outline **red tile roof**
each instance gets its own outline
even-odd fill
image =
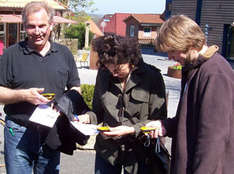
[[[89,23],[90,27],[90,31],[96,35],[98,36],[102,36],[104,34],[102,32],[98,27],[93,21],[94,20],[89,19],[86,23]]]
[[[21,15],[7,14],[0,14],[0,23],[21,23],[22,20]]]
[[[59,16],[54,16],[53,21],[55,23],[64,23],[73,24],[77,24],[77,21],[76,21],[69,19]]]
[[[0,7],[7,7],[18,8],[22,8],[28,3],[32,1],[44,1],[48,3],[48,5],[57,10],[66,10],[67,8],[66,6],[57,0],[4,0],[4,2],[0,2]]]
[[[132,17],[136,19],[139,23],[163,23],[164,21],[161,17],[161,15],[159,14],[131,14],[131,16],[130,16],[123,21],[126,21],[130,18]]]
[[[22,17],[21,15],[9,14],[0,14],[0,23],[22,23]],[[76,21],[68,19],[58,16],[54,16],[53,20],[55,24],[56,23],[69,23],[73,24],[77,23]]]

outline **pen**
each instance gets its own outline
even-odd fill
[[[13,129],[11,128],[9,128],[9,131],[12,136],[14,136],[15,135]]]
[[[0,124],[2,124],[2,126],[6,127],[5,120],[4,121],[1,117],[0,119]],[[15,134],[12,128],[9,128],[9,131],[12,136],[16,135]]]
[[[75,121],[79,121],[78,115],[74,114],[74,119]]]

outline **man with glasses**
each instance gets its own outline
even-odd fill
[[[5,152],[5,157],[6,169],[8,174],[29,174],[33,173],[54,174],[59,173],[60,156],[60,152],[50,149],[44,142],[46,136],[49,131],[44,127],[32,124],[28,120],[38,104],[46,104],[50,101],[40,93],[55,93],[57,97],[61,97],[66,89],[74,89],[80,92],[80,81],[74,59],[67,47],[54,43],[49,40],[53,25],[53,11],[45,2],[32,2],[27,4],[23,10],[22,17],[24,26],[28,37],[23,41],[16,44],[7,49],[4,53],[1,60],[0,65],[1,72],[0,77],[0,102],[5,104],[4,109],[6,116],[6,126],[4,130]]]

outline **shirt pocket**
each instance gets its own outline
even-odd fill
[[[140,118],[148,113],[149,94],[148,92],[141,89],[133,89],[130,94],[130,97],[128,105],[126,108],[126,110],[129,114],[130,116],[135,117],[140,120],[143,118]]]
[[[131,98],[133,103],[135,100],[136,104],[139,103],[148,103],[149,99],[149,92],[141,89],[136,89],[138,88],[134,89],[131,91]]]
[[[68,80],[68,71],[67,71],[64,69],[58,69],[57,72],[58,84],[60,87],[60,88],[64,89],[66,87]]]

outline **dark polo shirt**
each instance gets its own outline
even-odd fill
[[[28,47],[26,41],[22,41],[8,48],[4,53],[0,61],[0,67],[1,71],[0,76],[0,86],[1,86],[13,89],[26,89],[35,87],[38,88],[43,88],[46,90],[43,92],[52,92],[56,94],[56,97],[60,97],[64,92],[66,88],[70,88],[74,86],[80,86],[80,81],[78,73],[74,59],[72,54],[67,47],[56,43],[51,43],[51,47],[47,54],[44,57],[39,54]],[[34,110],[36,106],[26,102],[19,102],[21,103],[9,104],[5,105],[4,110],[11,120],[20,120],[20,122],[26,122]]]

